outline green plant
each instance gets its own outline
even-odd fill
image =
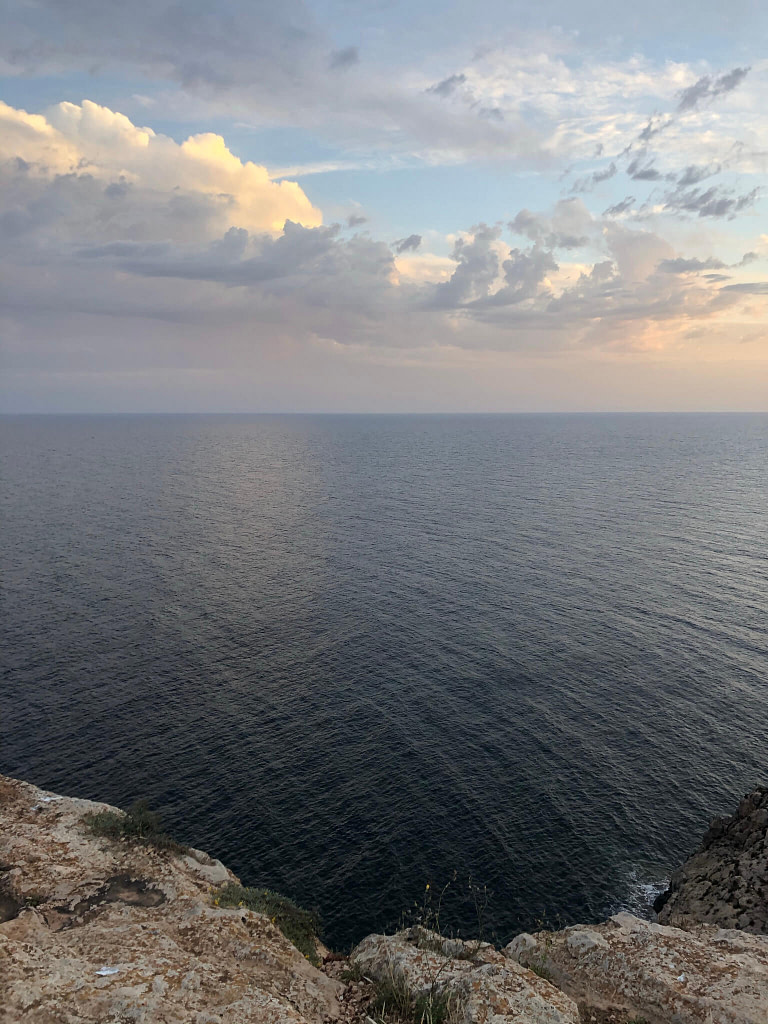
[[[105,811],[86,814],[83,819],[94,834],[117,840],[126,840],[146,845],[178,855],[182,855],[189,851],[187,847],[175,841],[163,831],[160,815],[150,809],[146,800],[137,800],[126,812],[118,811]]]
[[[377,984],[373,997],[366,1011],[377,1024],[449,1024],[454,1003],[449,992],[431,987],[430,991],[414,996],[403,978],[391,974],[386,980]]]
[[[548,981],[552,980],[552,974],[550,970],[546,965],[546,958],[543,956],[539,959],[528,961],[524,965],[534,973],[541,978]]]
[[[364,968],[358,963],[352,962],[341,972],[341,980],[345,983],[359,983],[365,979]]]
[[[414,1002],[413,996],[404,979],[391,973],[386,980],[377,982],[375,988],[373,996],[368,1006],[367,1011],[378,1024],[388,1024],[393,1021],[413,1021],[412,1011]]]
[[[234,883],[228,883],[214,894],[214,904],[223,907],[242,907],[269,916],[296,948],[316,967],[319,963],[316,942],[319,926],[319,918],[316,913],[302,908],[288,898],[268,889],[242,886]]]

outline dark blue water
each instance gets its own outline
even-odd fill
[[[3,639],[1,770],[56,790],[125,805],[142,795],[161,809],[174,834],[225,859],[247,882],[269,885],[321,910],[329,940],[339,947],[392,922],[430,883],[471,876],[493,890],[488,922],[502,941],[542,918],[595,919],[620,906],[641,906],[643,883],[659,882],[696,844],[711,815],[729,811],[739,795],[768,772],[768,416],[267,417],[133,417],[9,418],[2,421]],[[473,922],[457,902],[450,912],[465,929]]]

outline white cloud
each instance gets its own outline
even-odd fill
[[[720,337],[726,323],[735,322],[752,338],[768,303],[758,264],[729,260],[730,277],[669,273],[669,266],[718,266],[726,262],[700,238],[697,252],[682,251],[656,232],[593,215],[580,197],[563,199],[544,212],[520,211],[509,226],[480,224],[452,235],[450,256],[434,254],[438,239],[405,234],[402,254],[364,232],[350,234],[336,224],[324,225],[303,191],[273,182],[263,167],[239,161],[218,136],[202,133],[181,144],[86,100],[81,106],[61,104],[42,116],[0,106],[0,250],[4,359],[9,371],[29,377],[43,367],[45,373],[145,373],[148,367],[250,372],[261,354],[288,352],[298,366],[310,350],[355,353],[355,358],[428,359],[429,352],[528,353],[530,357],[571,352],[612,353],[662,352]]]
[[[210,133],[193,135],[181,144],[148,128],[135,126],[126,116],[85,99],[81,105],[62,103],[48,110],[45,116],[14,109],[0,101],[0,164],[16,176],[22,168],[29,179],[59,180],[60,191],[64,191],[63,176],[88,193],[88,202],[100,204],[104,220],[112,223],[112,237],[141,238],[188,237],[189,229],[177,214],[180,206],[197,209],[196,229],[204,224],[211,238],[234,226],[254,231],[279,232],[287,218],[310,227],[321,224],[323,218],[296,182],[272,180],[266,168],[240,159],[230,152],[221,136]],[[95,210],[81,210],[82,217],[94,218]],[[152,219],[144,214],[151,207]]]

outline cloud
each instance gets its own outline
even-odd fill
[[[593,217],[583,202],[576,197],[559,201],[550,215],[532,212],[526,209],[521,210],[509,224],[509,228],[513,233],[522,235],[534,242],[550,249],[572,249],[584,246],[589,240],[590,234],[598,229]]]
[[[358,47],[350,46],[339,50],[333,51],[329,60],[329,67],[333,70],[345,70],[358,63],[360,59]]]
[[[756,187],[746,193],[736,194],[725,189],[713,186],[706,189],[677,189],[667,194],[664,199],[664,209],[669,211],[694,214],[700,217],[723,218],[731,219],[754,204],[760,193],[760,188]]]
[[[638,141],[645,146],[654,136],[658,135],[674,123],[674,118],[668,115],[660,115],[656,114],[649,117],[647,124],[638,135]]]
[[[614,177],[617,173],[617,164],[612,160],[607,167],[601,170],[595,171],[588,175],[580,178],[574,183],[571,189],[571,193],[583,193],[591,191],[594,186],[604,182]]]
[[[347,216],[346,221],[347,227],[352,228],[359,226],[367,222],[368,218],[363,215],[354,213]]]
[[[197,234],[204,222],[212,236],[231,226],[277,232],[289,218],[311,227],[323,219],[298,184],[289,181],[273,182],[265,167],[238,159],[227,147],[222,137],[208,132],[192,136],[180,144],[147,128],[135,126],[127,117],[87,100],[80,105],[65,102],[49,109],[45,116],[25,113],[0,102],[0,164],[6,189],[14,189],[22,212],[35,220],[34,199],[36,185],[49,181],[60,205],[49,209],[50,219],[93,219],[94,209],[77,207],[78,197],[98,207],[108,232],[122,238],[176,237],[180,239]]]
[[[414,251],[418,249],[422,241],[422,236],[416,234],[412,234],[407,237],[396,241],[392,245],[398,255],[409,251]]]
[[[609,207],[604,211],[603,216],[614,217],[619,216],[631,209],[635,201],[635,196],[628,196],[621,200],[620,202]]]
[[[657,181],[664,176],[652,165],[653,161],[648,159],[647,153],[643,152],[633,159],[628,165],[626,170],[627,175],[634,180],[643,181]]]
[[[727,265],[718,259],[711,257],[705,259],[676,257],[676,258],[662,260],[659,264],[659,270],[665,273],[679,274],[692,273],[698,273],[704,270],[717,270],[725,268]]]
[[[473,227],[469,236],[460,238],[455,243],[451,257],[457,266],[448,281],[436,285],[426,305],[438,309],[455,309],[479,299],[487,297],[494,282],[498,279],[500,271],[500,261],[499,248],[496,244],[500,238],[501,228],[497,225],[480,224]]]
[[[703,75],[692,85],[681,91],[677,110],[683,112],[696,109],[700,104],[732,91],[744,80],[750,70],[750,67],[737,67],[718,76],[708,75]]]
[[[365,233],[345,232],[340,224],[324,224],[303,190],[273,181],[261,166],[240,161],[217,135],[200,134],[180,144],[105,108],[87,103],[54,107],[44,116],[0,108],[0,272],[4,343],[17,336],[26,340],[11,356],[28,368],[40,365],[118,366],[141,355],[143,367],[215,364],[231,344],[233,366],[251,365],[267,349],[302,358],[320,342],[331,351],[367,352],[447,349],[454,351],[627,351],[649,346],[660,330],[716,317],[741,302],[759,303],[761,291],[723,291],[720,280],[705,279],[699,270],[721,266],[712,256],[684,269],[673,247],[655,232],[635,230],[592,214],[580,197],[565,198],[543,211],[520,210],[507,226],[516,236],[511,244],[501,223],[482,223],[448,240],[412,234],[390,245]],[[351,213],[346,226],[358,226],[362,215]]]
[[[438,83],[428,88],[426,92],[445,98],[453,94],[458,87],[464,85],[467,81],[467,76],[463,73],[454,74],[444,79]]]
[[[722,166],[719,162],[706,165],[701,166],[691,165],[687,166],[677,180],[678,187],[686,187],[697,184],[703,180],[721,173]]]
[[[761,281],[757,282],[743,282],[730,285],[725,285],[721,290],[725,292],[734,293],[760,295],[768,295],[768,281]]]
[[[659,265],[659,270],[666,273],[699,273],[704,270],[720,270],[728,268],[738,268],[748,265],[759,258],[756,252],[746,252],[738,262],[732,264],[728,264],[714,257],[709,257],[702,259],[694,257],[690,258],[677,257],[673,259],[662,260]],[[719,279],[721,275],[705,275],[710,279]]]

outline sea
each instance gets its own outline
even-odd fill
[[[2,517],[2,681],[0,685],[0,771],[62,793],[125,805],[145,797],[176,838],[219,857],[248,884],[269,887],[319,911],[326,941],[337,950],[424,913],[443,889],[441,928],[506,942],[523,929],[599,919],[622,908],[645,915],[674,868],[696,847],[712,816],[731,812],[741,794],[768,777],[768,415],[604,415],[19,416],[0,419],[0,513]]]

